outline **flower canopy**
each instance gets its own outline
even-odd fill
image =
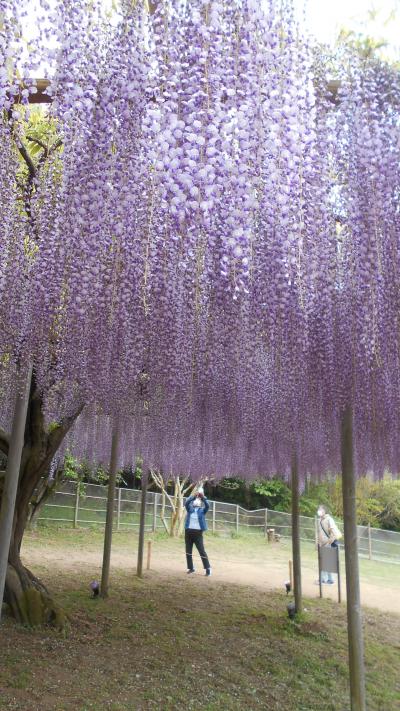
[[[400,471],[399,416],[400,79],[395,70],[376,61],[345,53],[339,59],[324,56],[295,22],[290,2],[247,0],[159,0],[150,6],[124,0],[109,14],[100,0],[42,2],[39,28],[26,53],[23,40],[24,2],[0,0],[0,103],[3,111],[0,126],[0,346],[3,394],[12,387],[15,365],[33,358],[36,382],[43,389],[50,421],[82,401],[88,405],[71,436],[70,446],[97,459],[109,454],[110,420],[118,417],[124,434],[122,460],[131,463],[139,452],[148,465],[198,478],[239,473],[248,478],[287,472],[295,450],[302,476],[340,470],[339,416],[346,404],[353,407],[358,472]],[[56,124],[59,143],[44,148],[22,187],[15,178],[26,143],[22,119],[34,92],[38,66],[48,73],[52,103],[47,118]],[[327,86],[330,71],[341,84],[334,97]]]

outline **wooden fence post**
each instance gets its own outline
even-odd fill
[[[236,532],[238,535],[239,531],[239,505],[237,505],[236,508]]]
[[[120,486],[118,489],[117,509],[117,531],[121,530],[120,529],[120,524],[121,504],[121,494],[122,490]]]
[[[213,504],[212,509],[212,532],[215,533],[216,527],[216,504],[215,500],[211,503]]]
[[[75,500],[73,525],[74,529],[76,529],[78,525],[79,508],[80,488],[80,481],[77,481],[76,484]]]
[[[154,493],[153,510],[153,524],[152,529],[154,534],[156,532],[157,524],[157,515],[158,497],[158,493],[156,492]]]
[[[147,547],[147,570],[150,570],[151,564],[152,543],[152,541],[150,540],[148,540]]]
[[[371,527],[369,522],[368,524],[368,545],[369,555],[369,559],[372,560],[372,544]]]

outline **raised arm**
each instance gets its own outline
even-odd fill
[[[195,496],[191,495],[193,496],[188,497],[185,503],[185,507],[188,512],[189,512],[189,507],[191,503],[195,498]]]

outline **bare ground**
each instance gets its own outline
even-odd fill
[[[211,561],[213,578],[220,582],[226,582],[255,587],[262,590],[283,589],[285,581],[289,579],[289,568],[290,546],[286,544],[264,545],[258,541],[247,541],[247,550],[243,543],[235,540],[226,540],[210,537],[207,541],[207,550]],[[361,570],[361,604],[400,615],[399,575],[399,566],[394,566],[393,575],[387,576],[388,566],[379,562],[369,563],[369,568],[373,567],[375,575],[371,576]],[[59,542],[56,549],[46,546],[46,561],[48,566],[54,566],[67,572],[81,567],[92,571],[94,576],[100,574],[102,555],[101,544],[94,549],[90,547],[74,547],[67,541],[63,547]],[[152,540],[151,568],[161,573],[173,573],[180,577],[185,571],[184,545],[182,541],[163,539]],[[132,541],[132,546],[128,547],[126,533],[121,536],[117,532],[114,536],[112,559],[111,564],[117,569],[133,572],[136,568],[136,537]],[[302,582],[303,594],[310,598],[319,597],[319,587],[316,582],[318,576],[315,557],[311,559],[308,550],[302,561]],[[24,551],[26,565],[34,568],[43,562],[43,548],[32,547],[28,539]],[[335,576],[336,583],[332,586],[323,585],[323,596],[333,600],[338,600],[337,576]],[[342,601],[346,601],[346,584],[342,561],[342,576],[341,583]],[[201,563],[198,558],[194,579],[203,574]],[[385,570],[386,576],[380,576],[380,570]],[[193,553],[196,562],[197,553]]]

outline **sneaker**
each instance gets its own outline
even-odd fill
[[[208,577],[211,576],[211,568],[208,568],[207,570],[206,568],[205,575],[206,576]]]
[[[190,574],[195,573],[195,569],[188,569],[187,572],[187,574]]]

